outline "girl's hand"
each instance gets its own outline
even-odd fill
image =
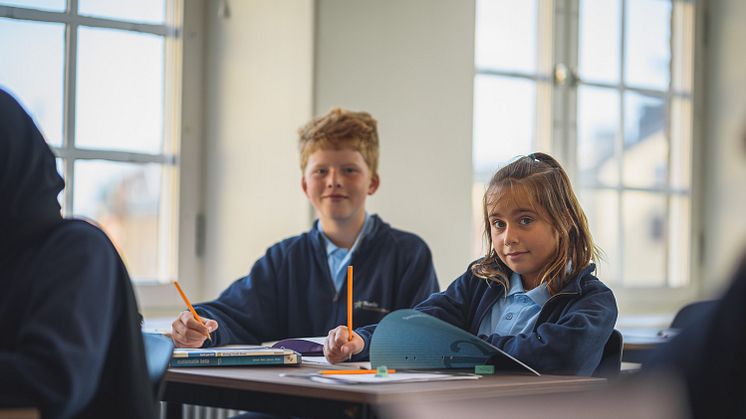
[[[324,342],[323,351],[326,358],[332,364],[349,360],[354,355],[359,353],[363,350],[365,345],[363,339],[353,331],[351,341],[349,338],[349,334],[347,326],[339,326],[334,329],[330,330]]]

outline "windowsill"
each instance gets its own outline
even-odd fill
[[[142,331],[150,333],[170,334],[171,330],[171,325],[175,319],[175,315],[170,317],[145,317],[142,327]]]
[[[659,330],[668,328],[675,313],[655,313],[651,314],[619,315],[615,328],[620,330],[643,329],[651,330],[652,329]]]
[[[140,282],[133,282],[133,286],[141,313],[147,318],[154,316],[174,317],[185,308],[184,302],[180,298],[178,293],[171,283],[162,283],[155,281],[144,281]]]

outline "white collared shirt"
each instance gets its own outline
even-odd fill
[[[354,253],[365,235],[370,233],[373,227],[372,217],[366,212],[363,226],[355,241],[350,249],[342,248],[335,245],[324,233],[320,222],[316,224],[318,230],[324,238],[326,243],[326,250],[330,273],[334,282],[336,291],[339,292],[346,278],[346,268],[349,264]]]

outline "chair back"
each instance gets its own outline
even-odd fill
[[[593,374],[594,377],[600,377],[610,379],[618,377],[621,369],[623,342],[622,334],[618,330],[614,329],[604,348],[601,361]]]
[[[153,389],[156,400],[160,400],[163,379],[173,352],[174,345],[172,341],[169,337],[154,333],[143,333],[143,337],[149,376]]]
[[[715,306],[716,300],[707,300],[705,301],[699,301],[688,304],[681,308],[676,314],[670,326],[673,329],[683,329],[696,319],[707,315],[712,309]]]

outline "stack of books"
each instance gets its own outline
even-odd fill
[[[302,358],[300,354],[290,349],[270,348],[262,346],[251,345],[204,348],[179,348],[174,350],[169,367],[205,367],[228,366],[249,366],[253,365],[260,366],[274,365],[289,366],[297,366],[301,365]]]

